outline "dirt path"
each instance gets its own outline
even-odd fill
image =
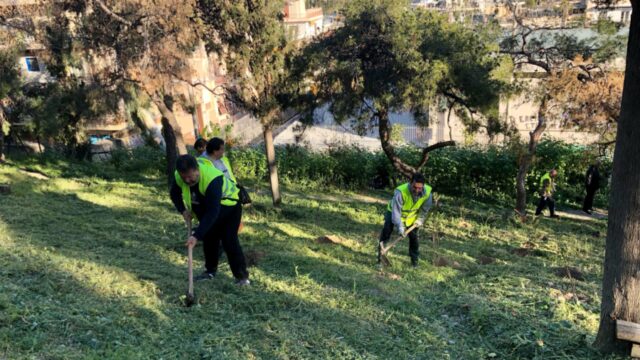
[[[586,221],[593,221],[598,220],[607,219],[608,215],[607,211],[598,209],[598,210],[593,212],[592,215],[589,215],[580,210],[568,209],[564,211],[555,211],[560,217]]]
[[[42,173],[41,172],[31,171],[32,170],[19,169],[19,172],[28,176],[41,180],[49,180],[50,178]]]

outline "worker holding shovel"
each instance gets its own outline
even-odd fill
[[[241,219],[241,207],[238,196],[238,190],[234,183],[226,178],[222,172],[209,164],[199,163],[192,155],[184,155],[179,157],[176,163],[175,179],[170,191],[171,198],[177,210],[181,213],[188,225],[194,215],[201,222],[193,234],[187,238],[187,247],[193,247],[199,241],[203,241],[205,260],[205,272],[195,278],[197,280],[213,279],[216,275],[218,264],[218,249],[221,243],[227,255],[230,267],[238,285],[249,285],[248,273],[243,252],[238,239],[238,230]]]
[[[395,227],[398,234],[404,237],[408,235],[409,239],[409,254],[412,266],[417,268],[419,255],[418,228],[423,224],[427,214],[432,206],[433,201],[432,196],[432,188],[426,184],[423,174],[417,173],[412,176],[411,181],[399,186],[395,190],[394,195],[388,206],[384,217],[385,221],[380,237],[380,242],[378,248],[378,264],[382,261],[386,253],[391,246],[386,247],[386,243],[388,242]]]

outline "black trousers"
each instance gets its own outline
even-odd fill
[[[550,215],[553,216],[555,213],[555,203],[554,198],[541,196],[536,210],[536,215],[540,215],[546,206],[548,206],[550,211]]]
[[[419,256],[419,248],[418,233],[418,229],[415,229],[408,234],[409,240],[409,255],[413,264],[417,263]],[[394,229],[394,225],[392,221],[392,216],[390,211],[386,211],[384,218],[385,222],[381,233],[379,241],[386,245],[390,238],[392,234]],[[378,262],[380,262],[380,246],[378,246]]]
[[[224,247],[233,276],[237,279],[245,279],[249,276],[244,255],[239,242],[238,233],[238,229],[241,221],[242,211],[242,206],[238,204],[234,206],[222,206],[219,217],[215,224],[204,237],[203,244],[205,259],[205,267],[208,273],[216,273],[218,266],[220,250],[220,246]]]
[[[593,188],[587,187],[586,190],[586,195],[584,199],[583,208],[583,210],[591,210],[593,207],[593,201],[597,188]]]

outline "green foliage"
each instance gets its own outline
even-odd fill
[[[254,1],[230,1],[202,0],[198,2],[199,17],[206,35],[205,39],[208,50],[217,52],[226,65],[229,76],[234,79],[233,86],[229,86],[226,90],[233,100],[265,124],[269,126],[280,120],[280,113],[288,104],[289,78],[289,68],[287,60],[293,49],[293,45],[288,43],[285,34],[282,18],[283,1],[258,0]]]
[[[112,151],[108,163],[114,167],[114,170],[123,173],[134,173],[146,177],[151,178],[162,175],[165,168],[166,170],[166,158],[163,151],[157,147],[144,146],[131,149],[122,148]]]
[[[618,32],[619,28],[619,24],[607,18],[599,18],[595,26],[595,29],[600,35],[611,36],[615,35]]]
[[[214,124],[204,128],[199,137],[206,139],[210,139],[214,137],[226,138],[226,135],[231,133],[233,126],[231,123],[222,127],[218,124]]]
[[[597,63],[603,63],[616,58],[625,56],[626,45],[628,41],[628,35],[617,35],[619,25],[608,19],[599,19],[595,29],[598,32],[599,36],[594,39],[594,47],[597,49],[593,55],[593,60]]]
[[[391,126],[390,139],[391,143],[395,145],[401,145],[405,142],[404,139],[404,125],[400,124],[394,124]]]
[[[321,37],[304,49],[304,55],[299,59],[297,69],[313,80],[318,91],[313,94],[314,100],[307,110],[313,109],[319,104],[329,104],[329,110],[338,122],[355,121],[357,129],[365,129],[376,125],[379,117],[392,112],[412,111],[418,124],[426,124],[428,109],[443,97],[488,116],[496,112],[499,95],[505,85],[498,73],[504,59],[495,56],[499,31],[491,26],[475,29],[470,29],[460,24],[448,22],[446,18],[436,12],[408,8],[406,1],[392,0],[360,0],[349,2],[344,8],[345,24],[327,36]]]
[[[226,155],[230,158],[235,176],[242,181],[249,179],[258,180],[265,179],[267,175],[266,160],[266,156],[263,150],[253,147],[248,148],[237,148],[227,154]]]
[[[352,146],[333,147],[323,152],[313,152],[301,146],[278,146],[276,159],[281,178],[287,184],[313,189],[319,186],[357,190],[384,188],[388,191],[403,181],[404,177],[394,170],[384,152],[372,152]],[[429,183],[440,193],[458,197],[472,197],[491,202],[509,203],[515,196],[515,180],[518,152],[510,147],[496,146],[486,147],[467,146],[444,148],[432,153],[426,167],[423,171]],[[26,165],[37,170],[47,166],[56,170],[52,175],[69,177],[82,176],[97,177],[105,179],[153,179],[162,174],[166,162],[162,150],[155,147],[141,147],[133,149],[118,149],[113,151],[109,160],[97,162],[75,161],[67,159],[63,154],[48,152],[42,157],[29,160]],[[565,204],[574,205],[581,202],[584,195],[584,176],[587,169],[597,156],[597,149],[544,140],[538,147],[538,155],[525,183],[531,200],[535,203],[540,175],[554,167],[558,170],[557,187],[557,199]],[[266,156],[262,147],[235,147],[228,152],[235,174],[241,181],[259,182],[267,180]],[[610,158],[602,159],[601,172],[603,178],[603,188],[597,193],[596,206],[606,207],[608,202],[608,189],[606,178],[611,168]],[[398,148],[398,154],[409,161],[419,161],[421,151],[410,145]]]
[[[2,121],[1,124],[0,129],[0,133],[1,131],[3,135],[8,135],[10,131],[11,127],[9,122],[7,121]]]
[[[2,48],[0,51],[0,101],[14,92],[19,91],[21,84],[19,70],[17,66],[17,49],[12,48],[6,49]]]
[[[515,197],[515,176],[517,172],[517,153],[509,147],[494,146],[488,147],[467,146],[441,149],[431,155],[426,167],[423,171],[429,183],[439,192],[452,196],[471,197],[508,203]],[[319,153],[298,146],[287,146],[277,149],[277,163],[282,179],[287,183],[313,187],[317,185],[354,189],[384,186],[390,187],[403,181],[403,177],[395,171],[382,152],[373,153],[354,147],[338,147]],[[554,167],[560,172],[557,181],[557,198],[564,203],[571,204],[579,203],[584,195],[584,174],[596,157],[596,149],[544,140],[539,146],[537,159],[527,178],[527,187],[529,194],[534,195],[538,188],[540,175]],[[236,174],[240,179],[263,180],[268,175],[263,168],[266,160],[262,150],[255,148],[235,148],[231,155],[233,166]],[[410,146],[398,148],[398,155],[410,162],[417,162],[421,155],[420,150]],[[607,206],[608,190],[606,186],[597,193],[596,205]],[[610,161],[606,160],[602,166],[604,177],[610,166]],[[532,195],[531,200],[536,202],[536,197]]]
[[[40,156],[25,156],[17,154],[12,154],[11,160],[26,169],[42,173],[50,177],[83,178],[109,180],[123,180],[132,181],[151,180],[155,181],[162,177],[166,168],[166,162],[164,151],[156,146],[145,146],[131,149],[114,149],[106,160],[81,160],[69,157],[65,152],[61,152],[55,149],[48,149]]]

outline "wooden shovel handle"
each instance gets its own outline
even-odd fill
[[[192,247],[188,247],[188,279],[189,283],[188,288],[188,293],[193,296],[193,264]]]
[[[381,255],[386,255],[389,250],[394,247],[397,243],[403,239],[412,231],[416,228],[415,224],[409,228],[405,231],[403,235],[399,237],[391,243],[390,243],[388,247],[385,248],[382,243],[380,243],[381,249]]]
[[[188,283],[189,281],[188,288],[188,293],[189,295],[193,295],[193,252],[193,247],[192,246],[188,246]],[[192,230],[192,224],[190,220],[187,223],[188,233],[188,237],[191,236]]]

